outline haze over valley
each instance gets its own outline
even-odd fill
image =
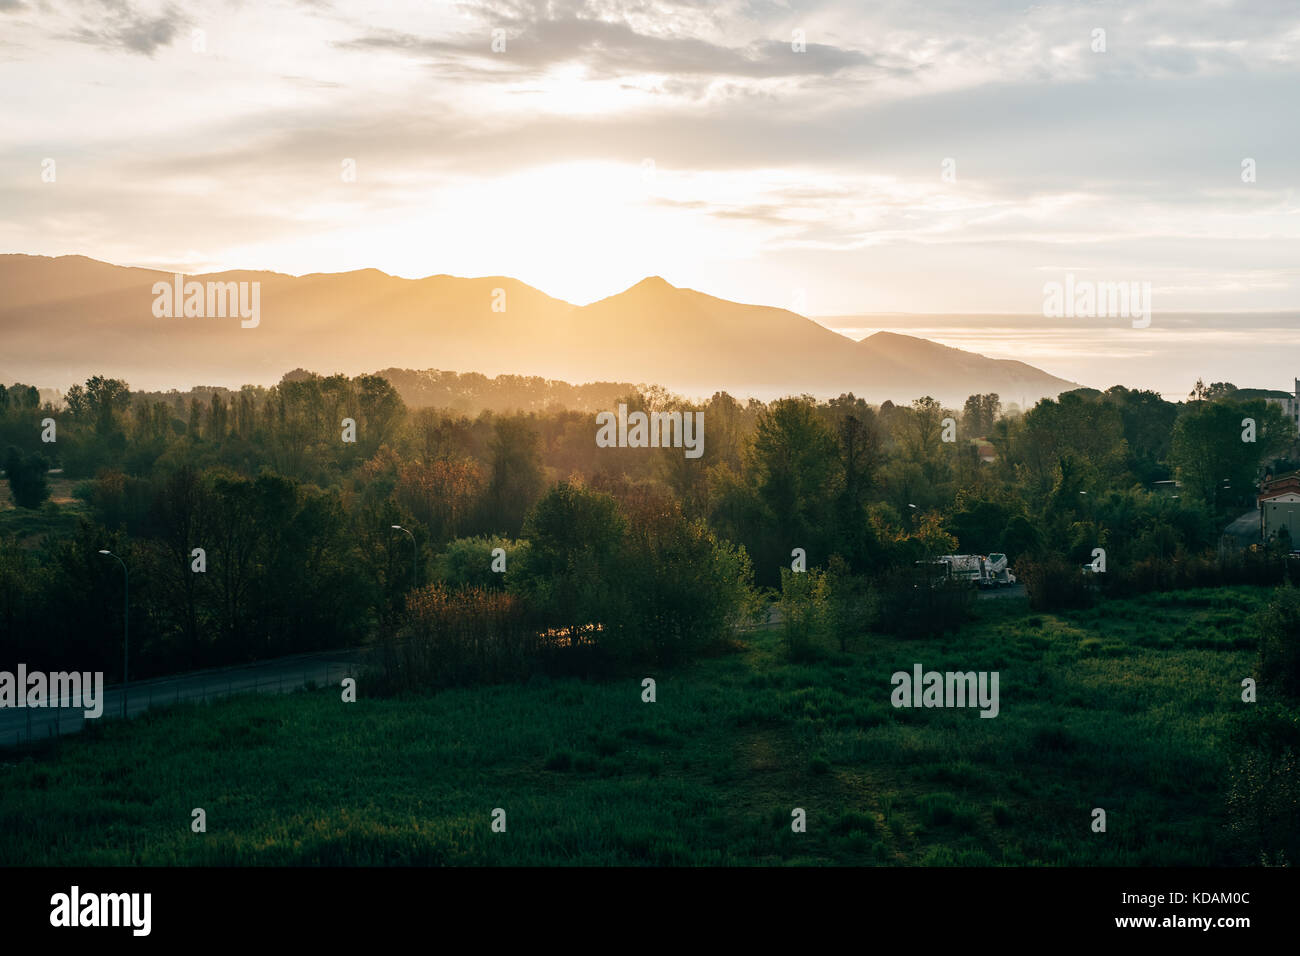
[[[239,316],[159,317],[154,311],[156,282],[169,291],[175,278],[166,272],[117,266],[74,255],[56,258],[0,255],[0,337],[6,373],[45,388],[63,389],[96,373],[114,374],[138,389],[162,390],[200,385],[272,384],[294,367],[353,375],[391,367],[542,376],[571,382],[616,381],[656,384],[688,396],[707,396],[720,389],[765,400],[799,392],[829,397],[848,391],[874,402],[905,402],[925,394],[955,404],[971,393],[992,391],[1022,405],[1073,387],[1075,383],[1014,359],[995,359],[894,332],[878,331],[857,341],[789,310],[733,302],[650,277],[615,295],[580,307],[547,295],[526,284],[507,277],[402,279],[374,270],[295,277],[269,272],[232,272],[187,278],[204,283],[258,283],[260,316],[254,327],[242,327]]]

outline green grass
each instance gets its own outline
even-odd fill
[[[49,482],[52,497],[42,508],[34,509],[19,508],[14,505],[7,480],[0,479],[0,540],[14,535],[24,547],[35,547],[48,538],[71,537],[75,532],[78,517],[87,513],[84,504],[73,497],[74,482],[60,477],[52,477]]]
[[[1029,613],[1014,601],[980,602],[977,618],[957,635],[922,642],[863,635],[846,654],[825,648],[812,663],[785,663],[775,631],[748,635],[745,649],[680,669],[599,682],[537,678],[525,685],[455,689],[420,698],[342,703],[336,689],[185,705],[122,725],[111,721],[38,754],[0,753],[0,856],[2,864],[372,864],[1209,865],[1223,862],[1224,733],[1240,704],[1239,680],[1253,671],[1255,642],[1246,618],[1268,598],[1264,589],[1234,588],[1156,595],[1063,614]],[[999,670],[1001,716],[982,720],[976,710],[894,710],[889,675],[919,662],[928,670]],[[657,678],[657,703],[641,702],[641,676]],[[1090,832],[1093,807],[1107,809],[1108,833]],[[206,809],[208,832],[190,833],[191,809]],[[807,812],[807,833],[791,833],[791,810]],[[491,814],[506,809],[507,831],[492,833]]]

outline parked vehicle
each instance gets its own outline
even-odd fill
[[[929,562],[917,562],[918,565],[925,565],[933,567],[937,578],[964,581],[980,588],[987,588],[1007,586],[1015,584],[1017,579],[1009,567],[1005,553],[993,553],[987,556],[976,554],[954,555],[940,556]]]
[[[986,562],[987,586],[1009,586],[1017,583],[1017,579],[1009,567],[1007,556],[1003,553],[992,553],[987,556]]]

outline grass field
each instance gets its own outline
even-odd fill
[[[60,476],[51,476],[49,483],[53,505],[33,510],[15,507],[7,480],[0,480],[0,540],[14,535],[23,546],[32,547],[39,545],[46,537],[71,535],[76,528],[77,518],[86,512],[85,505],[73,496],[75,483]]]
[[[812,664],[786,663],[775,631],[750,633],[741,649],[674,671],[601,682],[536,679],[527,685],[450,690],[422,698],[342,702],[337,688],[189,705],[58,742],[46,753],[0,756],[0,864],[488,864],[1207,865],[1224,861],[1225,730],[1240,703],[1240,680],[1254,671],[1256,642],[1247,617],[1268,598],[1264,589],[1235,588],[1158,594],[1060,615],[1030,613],[1020,601],[979,602],[976,619],[954,637],[910,642],[866,634],[847,654],[828,650]],[[917,663],[927,670],[999,670],[1001,715],[983,720],[976,709],[893,709],[889,675]],[[641,676],[657,678],[657,703],[641,702]],[[1092,808],[1107,809],[1107,833],[1091,832]],[[207,811],[207,833],[191,833],[191,809]],[[807,833],[791,832],[791,810],[807,810]],[[506,833],[490,829],[493,808],[506,810]]]

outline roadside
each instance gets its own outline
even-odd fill
[[[187,701],[207,700],[244,693],[278,693],[295,691],[310,684],[326,685],[354,675],[360,652],[354,648],[299,655],[237,667],[214,669],[132,683],[127,688],[127,716],[137,716],[156,706]],[[85,726],[84,704],[76,699],[62,702],[71,706],[36,708],[0,708],[0,749],[15,747],[30,741],[79,732]],[[123,710],[122,686],[104,688],[102,719],[121,718]]]

